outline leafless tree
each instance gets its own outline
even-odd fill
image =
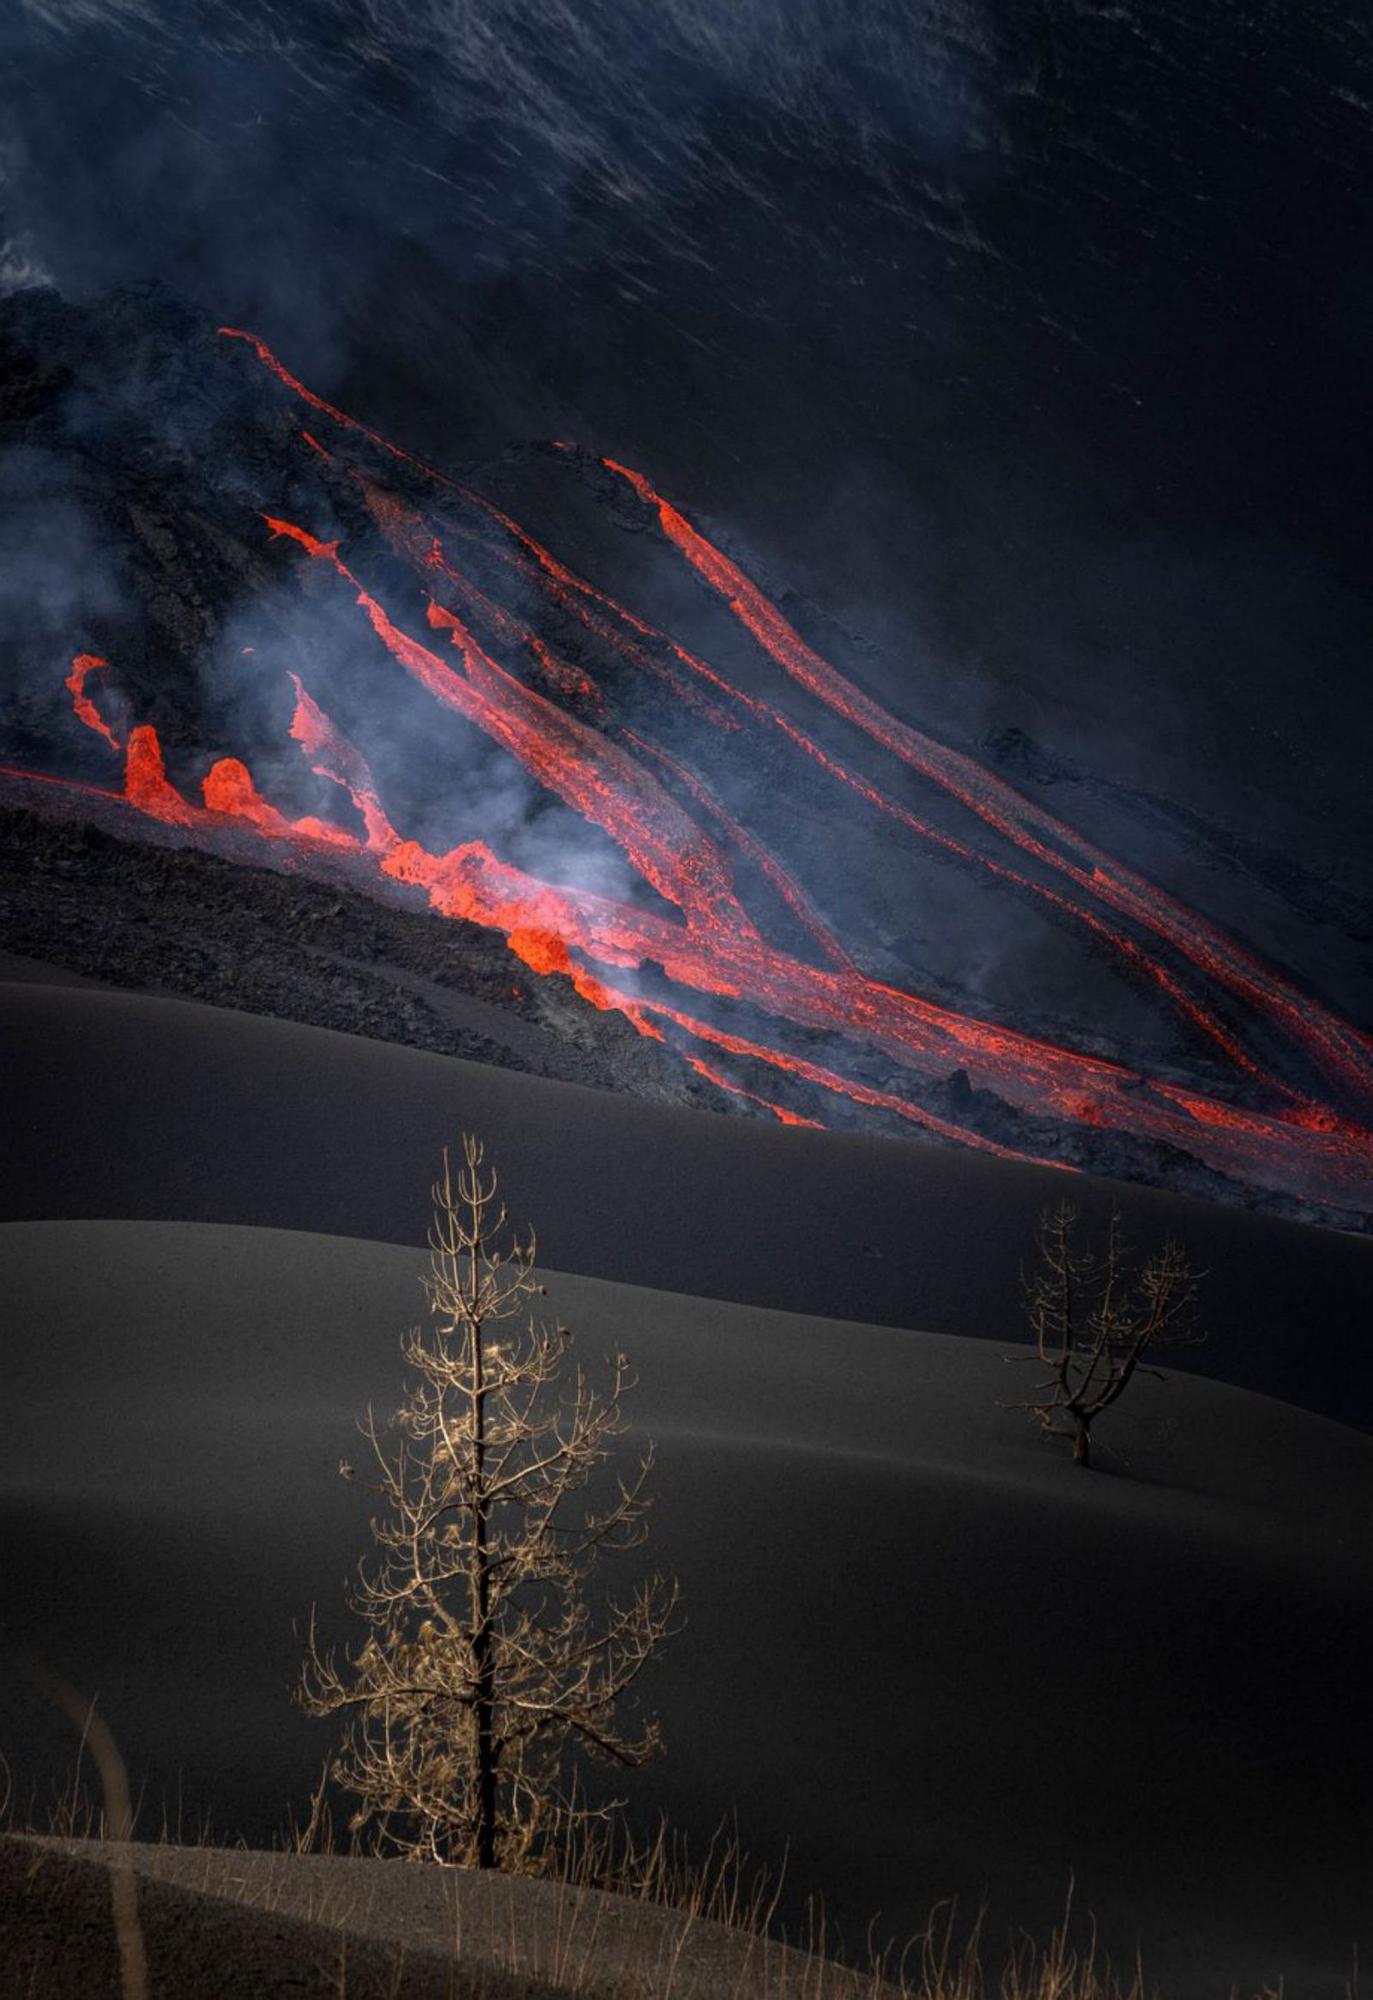
[[[1179,1244],[1170,1239],[1130,1277],[1128,1251],[1118,1210],[1111,1213],[1104,1253],[1078,1252],[1073,1243],[1077,1212],[1069,1203],[1044,1209],[1038,1229],[1039,1268],[1025,1283],[1026,1304],[1036,1344],[1035,1356],[1006,1357],[1041,1364],[1047,1371],[1034,1400],[1004,1406],[1029,1411],[1050,1435],[1072,1439],[1074,1463],[1090,1466],[1092,1425],[1099,1415],[1116,1402],[1138,1371],[1163,1379],[1158,1370],[1145,1366],[1145,1357],[1158,1344],[1193,1345],[1206,1337],[1194,1323],[1198,1281]]]
[[[320,1653],[313,1622],[297,1699],[313,1714],[345,1713],[349,1724],[333,1775],[361,1801],[351,1823],[380,1850],[460,1865],[536,1872],[592,1807],[572,1797],[567,1768],[576,1750],[632,1768],[661,1745],[656,1721],[622,1728],[615,1712],[671,1628],[678,1591],[656,1576],[594,1618],[585,1592],[599,1555],[634,1548],[644,1540],[651,1448],[625,1477],[602,1476],[600,1497],[570,1509],[624,1429],[619,1400],[631,1381],[626,1356],[616,1354],[600,1391],[578,1364],[570,1383],[561,1378],[570,1333],[535,1317],[534,1234],[521,1241],[510,1229],[480,1142],[465,1136],[456,1178],[446,1153],[433,1193],[427,1326],[410,1330],[400,1345],[411,1376],[387,1437],[370,1410],[359,1426],[378,1469],[382,1510],[370,1523],[380,1554],[360,1564],[350,1602],[370,1629],[363,1644],[343,1656]]]

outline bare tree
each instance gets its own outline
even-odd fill
[[[360,1564],[350,1603],[371,1629],[362,1645],[342,1658],[320,1652],[313,1624],[297,1699],[313,1714],[345,1713],[350,1721],[333,1776],[360,1799],[352,1830],[369,1828],[377,1850],[468,1866],[535,1871],[548,1864],[557,1841],[594,1810],[570,1796],[566,1765],[577,1748],[624,1767],[639,1765],[661,1745],[656,1721],[622,1728],[615,1712],[670,1629],[678,1592],[656,1576],[594,1619],[585,1589],[598,1557],[642,1543],[652,1449],[570,1519],[568,1502],[590,1481],[624,1427],[619,1401],[630,1380],[627,1358],[615,1355],[607,1387],[597,1392],[579,1364],[569,1385],[560,1379],[570,1334],[536,1319],[527,1302],[544,1291],[532,1275],[536,1239],[511,1232],[480,1142],[465,1136],[455,1181],[446,1151],[433,1193],[427,1326],[406,1333],[400,1346],[411,1375],[387,1442],[370,1409],[359,1428],[372,1450],[384,1509],[370,1524],[380,1555]]]
[[[1099,1415],[1117,1401],[1138,1371],[1164,1379],[1157,1369],[1146,1367],[1144,1357],[1158,1344],[1193,1345],[1206,1337],[1194,1324],[1199,1275],[1192,1271],[1179,1244],[1170,1239],[1131,1277],[1127,1269],[1129,1257],[1118,1210],[1111,1213],[1104,1254],[1077,1251],[1072,1240],[1078,1212],[1070,1203],[1044,1209],[1038,1229],[1039,1268],[1025,1283],[1026,1304],[1036,1344],[1035,1356],[1006,1357],[1041,1364],[1048,1371],[1034,1400],[1003,1406],[1029,1411],[1050,1435],[1072,1439],[1074,1463],[1090,1466],[1092,1424]]]

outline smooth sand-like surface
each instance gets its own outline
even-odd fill
[[[676,1109],[361,1039],[179,1001],[31,983],[0,983],[0,1218],[95,1217],[208,1220],[291,1228],[395,1242],[422,1241],[428,1184],[441,1147],[469,1128],[487,1138],[515,1213],[537,1224],[541,1254],[552,1267],[688,1294],[941,1332],[1002,1339],[1018,1317],[1020,1275],[1043,1204],[1069,1197],[1098,1225],[1117,1201],[1131,1235],[1146,1249],[1172,1231],[1207,1275],[1204,1304],[1211,1340],[1178,1363],[1373,1430],[1373,1372],[1367,1365],[1368,1300],[1373,1296],[1373,1239],[1286,1223],[1146,1189],[910,1142],[806,1131]]]
[[[767,1939],[648,1902],[550,1882],[352,1857],[0,1836],[0,1996],[60,2000],[124,2000],[111,1912],[113,1872],[131,1880],[150,1993],[212,1995],[218,2000],[297,2000],[301,1994],[344,1994],[358,2000],[549,2000],[573,1992],[584,2000],[637,2000],[664,1993],[687,2000],[881,2000],[870,1982]]]
[[[632,1788],[700,1837],[730,1812],[761,1859],[788,1858],[791,1918],[817,1889],[854,1949],[875,1915],[881,1932],[914,1930],[935,1895],[992,1893],[996,1941],[1012,1922],[1047,1927],[1072,1871],[1118,1955],[1142,1942],[1170,1994],[1222,1994],[1286,1974],[1288,1996],[1335,1994],[1352,1938],[1369,1933],[1373,1732],[1366,1731],[1366,1661],[1373,1653],[1373,1442],[1278,1402],[1193,1378],[1139,1382],[1101,1434],[1102,1471],[1083,1475],[998,1402],[1030,1372],[1004,1362],[1002,1344],[782,1314],[549,1272],[547,1309],[566,1320],[588,1360],[623,1345],[640,1373],[627,1413],[659,1448],[650,1558],[681,1578],[687,1622],[645,1687],[667,1728],[668,1757]],[[420,1310],[419,1254],[407,1248],[219,1224],[15,1223],[0,1232],[7,1291],[3,1513],[11,1639],[99,1699],[147,1796],[147,1831],[207,1805],[219,1826],[264,1842],[309,1789],[329,1732],[294,1713],[287,1698],[310,1605],[341,1635],[343,1579],[368,1542],[356,1413],[397,1400],[397,1334]],[[0,1729],[22,1784],[66,1763],[67,1726],[12,1675]]]

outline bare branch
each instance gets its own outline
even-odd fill
[[[1024,1282],[1026,1308],[1035,1342],[1034,1355],[1004,1358],[1034,1361],[1048,1370],[1033,1400],[1001,1406],[1030,1412],[1047,1433],[1073,1441],[1075,1462],[1088,1466],[1094,1419],[1118,1400],[1137,1371],[1165,1380],[1144,1358],[1158,1345],[1193,1345],[1206,1337],[1194,1320],[1199,1281],[1179,1244],[1171,1240],[1145,1262],[1132,1282],[1128,1275],[1129,1251],[1118,1210],[1111,1213],[1103,1255],[1076,1252],[1072,1243],[1077,1211],[1065,1203],[1043,1210],[1038,1231],[1039,1269]]]
[[[403,1334],[400,1353],[411,1376],[386,1438],[370,1408],[359,1427],[370,1448],[382,1510],[370,1523],[377,1559],[359,1567],[350,1602],[369,1635],[346,1657],[320,1651],[312,1617],[297,1698],[310,1713],[347,1719],[333,1776],[359,1798],[352,1829],[369,1831],[377,1849],[467,1865],[538,1868],[547,1864],[555,1829],[606,1810],[595,1805],[568,1812],[564,1765],[577,1749],[625,1767],[641,1763],[661,1746],[655,1722],[629,1729],[616,1722],[616,1709],[673,1628],[678,1590],[657,1577],[594,1623],[584,1589],[598,1556],[635,1547],[644,1539],[652,1449],[595,1504],[573,1508],[624,1429],[619,1399],[632,1380],[625,1355],[614,1356],[607,1386],[597,1391],[581,1366],[565,1391],[558,1383],[571,1335],[539,1321],[527,1308],[542,1291],[533,1273],[535,1239],[511,1232],[480,1142],[464,1135],[456,1168],[446,1152],[433,1186],[426,1293],[430,1322]]]

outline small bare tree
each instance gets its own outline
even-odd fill
[[[624,1730],[615,1710],[670,1629],[678,1591],[655,1577],[595,1621],[584,1590],[599,1555],[636,1547],[644,1538],[651,1450],[602,1499],[568,1519],[569,1497],[585,1487],[623,1428],[619,1398],[631,1382],[625,1355],[614,1356],[607,1388],[596,1392],[579,1365],[569,1386],[559,1379],[570,1335],[533,1315],[535,1239],[513,1235],[479,1142],[465,1135],[455,1183],[446,1151],[433,1194],[427,1326],[404,1335],[401,1354],[413,1373],[387,1445],[370,1409],[359,1427],[371,1448],[385,1511],[370,1522],[380,1557],[360,1564],[350,1602],[371,1629],[362,1646],[340,1659],[319,1651],[313,1622],[297,1699],[312,1714],[346,1713],[350,1723],[332,1774],[360,1799],[352,1830],[370,1829],[376,1849],[453,1864],[534,1872],[548,1865],[558,1841],[594,1812],[568,1795],[567,1755],[577,1747],[621,1766],[638,1766],[661,1744],[656,1722]]]
[[[1048,1371],[1034,1400],[1003,1406],[1029,1411],[1050,1435],[1072,1439],[1074,1463],[1090,1467],[1092,1425],[1098,1416],[1117,1401],[1138,1371],[1164,1379],[1158,1370],[1144,1366],[1144,1357],[1158,1344],[1194,1345],[1206,1337],[1194,1324],[1199,1275],[1192,1271],[1179,1244],[1170,1239],[1130,1278],[1127,1247],[1118,1210],[1111,1213],[1104,1254],[1077,1251],[1072,1240],[1078,1212],[1070,1203],[1044,1209],[1038,1231],[1039,1269],[1025,1281],[1026,1304],[1037,1348],[1034,1356],[1005,1357],[1043,1365]]]

